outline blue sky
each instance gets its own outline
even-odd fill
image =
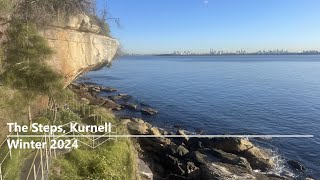
[[[291,51],[313,49],[320,50],[320,0],[107,0],[108,8],[110,16],[120,18],[122,28],[118,28],[114,23],[110,22],[112,35],[120,41],[124,50],[130,53],[170,53],[177,50],[189,50],[193,52],[208,52],[211,47],[217,50],[238,50],[242,48],[248,51],[255,51],[259,49],[286,49]],[[105,2],[105,0],[97,0],[100,8]]]

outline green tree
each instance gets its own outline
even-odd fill
[[[34,25],[18,22],[12,22],[7,32],[8,34],[8,40],[6,48],[6,57],[4,61],[4,71],[2,75],[2,80],[5,85],[21,91],[29,101],[29,120],[31,124],[30,104],[37,95],[47,95],[51,97],[55,96],[63,88],[62,77],[45,64],[45,60],[51,56],[53,52],[44,38],[39,35]]]

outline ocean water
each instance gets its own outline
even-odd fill
[[[138,112],[121,112],[125,113],[131,113],[132,116],[141,117],[158,126],[173,130],[177,127],[183,128],[193,132],[203,131],[203,134],[312,134],[315,138],[274,138],[266,140],[253,140],[280,155],[280,159],[284,162],[292,159],[301,162],[307,169],[306,173],[320,179],[320,56],[310,56],[206,56],[141,56],[121,57],[115,60],[111,68],[106,68],[86,74],[93,82],[103,85],[117,88],[119,93],[126,93],[132,95],[135,102],[142,103],[160,111],[156,116],[143,116]]]

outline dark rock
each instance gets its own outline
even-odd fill
[[[239,153],[247,150],[253,147],[253,144],[247,140],[240,138],[204,138],[206,139],[201,139],[206,147],[211,148],[220,149],[226,152],[235,153]]]
[[[102,91],[99,89],[102,89],[98,86],[95,86],[91,88],[91,90],[98,93]]]
[[[100,91],[101,89],[101,92],[116,92],[117,90],[117,89],[110,87],[101,87]]]
[[[183,167],[183,165],[179,160],[179,159],[171,155],[165,155],[164,162],[167,169],[172,170],[170,171],[174,174],[181,175],[185,175],[186,173]]]
[[[163,149],[163,145],[159,139],[160,138],[140,138],[139,141],[140,146],[142,147],[144,151],[151,153],[158,154],[161,156],[163,156],[165,155],[161,153],[162,149]]]
[[[119,95],[112,96],[108,96],[109,98],[115,101],[122,100],[127,101],[132,98],[132,96],[125,94],[117,94]]]
[[[175,174],[169,174],[168,178],[166,179],[171,180],[190,180],[188,177]]]
[[[80,86],[78,84],[72,83],[68,86],[71,90],[80,89]]]
[[[292,180],[292,177],[288,178],[273,174],[259,173],[253,173],[253,175],[254,175],[256,179],[261,180]]]
[[[105,102],[102,106],[109,109],[116,109],[122,107],[120,105],[116,103],[111,100],[105,99]]]
[[[212,151],[213,155],[220,159],[221,162],[236,165],[241,166],[251,171],[252,171],[251,167],[249,163],[245,158],[237,156],[237,155],[230,153],[225,152],[217,149],[213,149]]]
[[[294,160],[290,160],[286,162],[290,165],[290,166],[296,170],[301,171],[305,171],[306,170],[304,166],[299,162]]]
[[[177,152],[180,157],[182,157],[188,154],[189,152],[190,151],[183,146],[179,145],[177,148]]]
[[[195,162],[197,166],[211,162],[217,162],[220,160],[214,156],[210,153],[210,150],[202,150],[201,152],[199,151],[195,151],[189,154],[189,158],[194,162]]]
[[[123,107],[133,110],[137,110],[137,105],[132,103],[126,103],[122,105],[125,106]]]
[[[188,175],[188,177],[190,177],[194,178],[199,177],[200,173],[200,171],[198,167],[193,163],[195,162],[190,162],[189,160],[186,164],[186,171]]]
[[[140,102],[140,105],[143,106],[148,106],[150,105],[144,102]]]
[[[102,98],[95,98],[90,101],[90,105],[94,105],[103,106],[106,102],[107,101]]]
[[[250,164],[253,170],[254,169],[258,169],[263,171],[267,171],[273,168],[275,165],[271,158],[271,157],[266,151],[255,146],[249,141],[245,139],[239,138],[202,138],[198,140],[201,141],[201,146],[212,149],[219,149],[225,152],[232,153],[240,156],[245,157]]]
[[[215,162],[213,163],[207,163],[200,166],[201,174],[201,179],[206,180],[220,180],[239,179],[244,179],[242,180],[249,179],[257,179],[251,173],[251,172],[244,168],[237,166],[219,162]]]
[[[177,146],[177,145],[173,143],[169,145],[164,148],[166,154],[168,154],[179,157],[183,157],[189,153],[189,150],[182,146],[181,145]]]
[[[144,114],[149,115],[153,115],[158,113],[158,111],[154,109],[150,108],[143,108],[142,110],[141,108],[141,113]]]
[[[96,98],[93,96],[88,92],[85,92],[81,91],[77,93],[80,98],[85,98],[89,100],[90,102],[95,100]]]

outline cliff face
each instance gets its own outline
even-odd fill
[[[62,74],[65,79],[65,85],[69,84],[78,76],[86,72],[97,69],[109,64],[115,55],[119,46],[119,42],[116,40],[109,37],[97,34],[100,30],[99,26],[92,24],[88,16],[82,14],[55,22],[52,26],[45,29],[41,32],[55,52],[52,58],[47,61],[50,66]]]
[[[66,86],[69,84],[80,75],[89,71],[100,68],[110,63],[118,50],[119,42],[115,39],[105,36],[99,35],[100,27],[94,24],[90,17],[84,14],[80,14],[73,16],[63,16],[59,18],[49,26],[41,30],[41,33],[55,52],[52,58],[47,60],[47,63],[55,70],[64,76],[64,81]],[[9,18],[0,16],[0,46],[3,41],[5,41],[5,32],[8,26]]]

